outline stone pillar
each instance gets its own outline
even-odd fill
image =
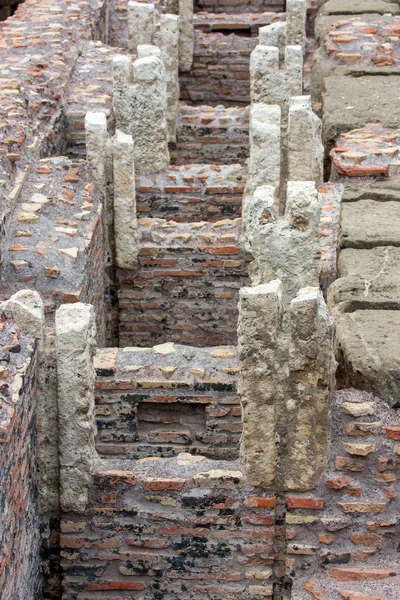
[[[137,54],[137,48],[139,44],[152,44],[155,31],[155,5],[140,2],[128,1],[128,46],[129,52],[135,55]]]
[[[279,467],[281,474],[283,488],[289,491],[305,491],[315,488],[323,469],[328,447],[330,399],[333,388],[336,363],[334,356],[333,321],[329,314],[321,291],[315,287],[308,287],[300,290],[290,305],[290,335],[288,367],[289,373],[287,384],[283,390],[279,432],[281,443],[280,462]]]
[[[106,115],[102,112],[88,112],[85,117],[86,153],[88,165],[92,172],[96,185],[102,194],[104,201],[107,196],[106,161],[106,151],[108,135],[107,130],[107,122]]]
[[[249,178],[251,187],[253,190],[257,187],[263,185],[272,185],[278,188],[280,181],[281,134],[281,109],[277,106],[269,106],[266,104],[256,103],[251,106],[250,115],[250,169]]]
[[[179,105],[179,94],[180,90],[179,81],[179,17],[171,14],[164,14],[160,16],[160,27],[158,45],[161,50],[162,57],[166,73],[167,97],[167,123],[170,142],[176,142],[176,133]]]
[[[319,288],[309,287],[300,290],[290,304],[283,306],[281,281],[275,280],[252,288],[244,288],[240,291],[238,343],[241,368],[239,391],[241,396],[243,429],[241,450],[250,484],[264,487],[273,486],[275,491],[304,492],[315,488],[323,469],[328,447],[330,397],[333,389],[335,369],[333,323]]]
[[[303,91],[303,55],[301,46],[292,45],[292,46],[288,45],[285,50],[285,63],[283,79],[287,86],[287,107],[290,97],[302,95]]]
[[[319,232],[320,208],[318,193],[314,182],[288,182],[285,215],[278,219],[278,201],[268,186],[264,186],[255,190],[250,200],[251,206],[246,213],[246,238],[249,250],[255,259],[248,268],[253,285],[264,284],[273,279],[281,279],[282,285],[283,304],[285,308],[303,286],[319,286],[320,260],[321,253]]]
[[[302,91],[303,71],[303,58],[301,46],[287,46],[285,49],[285,57],[282,65],[280,65],[279,48],[275,46],[271,46],[257,45],[251,54],[250,65],[251,101],[255,103],[275,104],[279,105],[282,111],[282,118],[284,122],[287,117],[289,98],[294,95],[301,95]]]
[[[275,360],[281,317],[281,286],[279,281],[272,281],[268,284],[240,289],[239,312],[238,347],[241,364],[240,388],[243,428],[241,452],[246,466],[247,477],[252,485],[266,487],[273,485],[276,474],[277,450],[275,433],[276,423],[275,406],[276,384],[276,367]]]
[[[179,67],[182,72],[189,71],[193,63],[194,41],[194,23],[193,19],[194,5],[194,0],[179,0],[179,26],[180,30],[179,51]]]
[[[117,267],[128,269],[134,268],[137,262],[138,246],[138,234],[136,208],[135,185],[134,148],[132,137],[117,130],[113,142],[113,169],[114,191],[114,220],[116,263]]]
[[[88,503],[88,492],[93,464],[96,456],[95,445],[96,428],[94,414],[94,397],[95,375],[93,360],[95,344],[95,323],[93,307],[87,304],[78,303],[62,305],[56,312],[56,345],[58,388],[59,436],[60,489],[60,503],[62,511],[84,513]]]
[[[130,133],[132,124],[132,106],[130,88],[133,82],[132,73],[132,62],[130,58],[126,56],[120,55],[113,58],[113,108],[115,116],[117,128],[126,133]]]
[[[304,54],[306,42],[306,28],[307,6],[307,0],[286,0],[286,41],[287,45],[297,45],[301,46]]]
[[[259,41],[260,45],[267,46],[273,46],[278,47],[279,51],[279,56],[283,59],[286,45],[286,22],[279,21],[269,25],[259,28]]]
[[[162,56],[161,49],[157,46],[149,44],[145,44],[141,45],[138,45],[138,49],[137,51],[138,57],[139,59],[151,56],[156,56],[160,58],[162,58]]]
[[[132,124],[131,131],[134,142],[135,165],[138,172],[142,174],[158,172],[162,170],[169,164],[168,133],[166,118],[167,105],[166,82],[165,70],[162,60],[155,55],[135,60],[134,67],[135,84],[132,89]]]
[[[112,180],[111,156],[107,128],[107,120],[105,114],[101,112],[87,112],[85,119],[86,149],[87,163],[92,172],[94,180],[102,195],[103,201],[104,246],[106,263],[111,265],[114,261],[114,226],[113,203],[108,190],[108,185]]]
[[[323,171],[324,149],[322,142],[322,127],[321,120],[314,113],[312,109],[311,100],[310,96],[291,97],[289,107],[288,140],[288,177],[290,181],[309,181],[314,180],[318,186],[322,184],[323,180]]]

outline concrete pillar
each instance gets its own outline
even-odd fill
[[[247,478],[252,485],[266,487],[273,485],[276,474],[277,451],[275,431],[276,427],[275,402],[276,388],[276,367],[275,360],[281,317],[281,286],[279,281],[272,281],[265,285],[240,289],[239,312],[238,347],[241,366],[240,387],[243,430],[241,451],[246,467]]]
[[[279,53],[279,48],[275,46],[266,46],[258,44],[251,54],[250,67],[251,99],[253,103],[277,104],[281,108],[283,122],[287,117],[288,106],[290,97],[296,95],[301,95],[303,82],[303,58],[301,46],[286,46],[283,64],[281,64]]]
[[[142,45],[138,45],[137,55],[139,59],[151,56],[156,56],[160,58],[162,58],[162,56],[161,49],[157,46],[149,44],[144,44]]]
[[[95,323],[93,307],[87,304],[77,303],[62,305],[56,312],[56,342],[58,394],[60,487],[60,505],[62,511],[81,513],[85,512],[88,502],[88,492],[94,460],[96,459],[95,442],[96,430],[94,412],[94,397],[95,375],[93,360],[95,344]]]
[[[301,289],[292,301],[284,307],[281,282],[275,280],[252,288],[244,288],[240,291],[238,343],[241,370],[239,392],[241,397],[243,430],[241,451],[250,483],[262,487],[273,486],[275,491],[304,492],[315,488],[323,470],[328,447],[330,397],[333,389],[335,368],[333,323],[319,288],[309,287]]]
[[[283,59],[286,45],[286,22],[279,21],[269,25],[259,28],[259,41],[260,45],[267,46],[273,46],[278,47],[279,51],[279,56]]]
[[[245,229],[246,233],[247,249],[255,259],[249,266],[249,272],[253,285],[264,284],[273,279],[280,279],[282,283],[282,295],[285,308],[303,286],[319,286],[320,260],[321,254],[319,232],[320,206],[317,189],[314,182],[288,182],[285,214],[278,219],[278,201],[270,188],[266,186],[256,189],[250,200],[250,208],[247,208]]]
[[[134,142],[135,166],[138,173],[152,173],[162,171],[169,163],[168,138],[168,132],[166,119],[167,105],[166,78],[164,66],[162,60],[155,55],[135,60],[134,67],[134,74],[135,84],[132,89],[132,124],[131,131]]]
[[[281,443],[280,467],[283,488],[289,491],[305,491],[315,488],[323,469],[328,446],[330,397],[333,389],[336,364],[334,356],[333,321],[329,314],[321,291],[316,287],[308,287],[300,290],[290,305],[290,320],[291,324],[289,350],[289,374],[282,398],[283,405],[280,414],[280,435]]]
[[[179,106],[179,94],[180,90],[179,81],[179,40],[180,36],[179,27],[179,17],[171,14],[162,14],[160,17],[160,29],[158,39],[158,45],[160,49],[166,73],[167,97],[167,122],[169,137],[169,141],[176,142],[176,131]]]
[[[137,48],[139,44],[152,44],[155,31],[155,5],[140,2],[128,1],[128,46],[129,52],[135,55],[137,54]]]
[[[182,72],[185,72],[190,70],[193,63],[194,41],[194,22],[193,18],[194,8],[194,0],[179,0],[179,26],[180,30],[179,51],[179,67]]]
[[[138,246],[138,238],[135,187],[134,146],[132,137],[117,130],[113,142],[113,169],[114,191],[114,222],[116,261],[117,267],[128,269],[134,268],[137,262]]]
[[[88,112],[85,117],[86,153],[87,163],[92,172],[94,180],[104,199],[107,197],[106,158],[106,149],[108,136],[107,129],[107,122],[106,115],[102,112]]]
[[[313,113],[310,96],[291,97],[289,107],[288,140],[288,177],[290,181],[309,181],[314,180],[318,186],[322,184],[323,180],[323,171],[324,149],[322,142],[322,126],[321,121],[318,116]]]
[[[130,88],[133,82],[132,73],[132,62],[130,58],[126,56],[120,55],[113,58],[113,108],[117,126],[123,133],[130,133],[132,122],[132,106]]]
[[[106,264],[112,264],[114,261],[114,225],[113,204],[112,197],[109,192],[108,184],[112,182],[112,168],[111,164],[112,160],[107,128],[107,120],[105,114],[101,112],[87,112],[85,119],[86,149],[87,163],[92,172],[95,183],[102,194],[103,204],[104,246]]]
[[[250,185],[252,190],[261,185],[272,185],[278,188],[280,183],[281,132],[281,109],[277,106],[269,106],[266,104],[256,103],[251,106],[250,115],[250,171],[249,175]]]
[[[287,45],[297,45],[301,46],[304,54],[306,42],[306,28],[307,6],[307,0],[286,0],[286,41]]]

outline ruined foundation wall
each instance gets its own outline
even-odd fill
[[[8,319],[1,322],[0,340],[2,347],[0,373],[2,383],[1,388],[2,397],[0,401],[0,476],[1,480],[0,501],[1,522],[0,529],[0,589],[2,598],[31,598],[37,600],[42,599],[42,587],[40,549],[40,520],[39,497],[37,474],[37,425],[36,421],[38,364],[37,347],[34,340],[22,333],[17,324]]]
[[[238,364],[236,347],[196,348],[166,343],[152,348],[98,349],[95,362],[97,372],[96,391],[97,450],[103,458],[138,459],[150,456],[171,457],[183,451],[218,459],[232,459],[237,457],[241,430],[241,411],[237,392]]]
[[[182,455],[178,458],[153,460],[140,465],[129,461],[108,461],[97,465],[91,490],[91,510],[86,514],[63,514],[61,544],[63,549],[64,587],[64,599],[69,600],[91,597],[96,600],[123,592],[133,592],[137,598],[174,598],[205,600],[211,597],[220,600],[230,597],[272,599],[272,576],[275,499],[248,484],[237,463],[226,462],[222,471],[218,463],[205,459]]]
[[[141,218],[139,222],[139,236],[138,270],[117,269],[120,329],[120,346],[143,346],[170,341],[197,346],[214,346],[235,343],[236,339],[238,289],[248,281],[247,256],[239,247],[241,219],[226,219],[213,223],[203,222],[187,223]]]

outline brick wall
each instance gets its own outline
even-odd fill
[[[272,576],[275,498],[248,486],[236,463],[226,462],[223,471],[215,471],[219,464],[200,457],[184,457],[156,460],[150,462],[106,461],[98,465],[92,487],[91,511],[86,515],[64,514],[61,525],[62,531],[61,541],[64,576],[63,600],[99,600],[127,597],[169,600],[224,600],[228,598],[263,600],[272,598]],[[200,458],[200,462],[189,462]]]
[[[216,222],[178,223],[157,219],[143,219],[139,220],[139,266],[137,270],[117,270],[120,327],[119,332],[120,346],[146,346],[168,341],[198,346],[215,346],[236,343],[238,290],[247,283],[247,258],[239,247],[241,219],[225,220]]]
[[[171,162],[180,165],[187,163],[216,163],[222,164],[243,163],[249,156],[249,107],[203,106],[195,106],[181,105],[178,116],[177,133],[177,145],[171,149]]]
[[[294,577],[294,598],[315,598],[330,600],[335,597],[353,600],[358,599],[372,600],[394,599],[400,597],[400,573],[398,557],[399,525],[398,472],[400,468],[400,411],[390,409],[386,403],[368,393],[354,390],[344,390],[335,394],[332,407],[331,448],[325,472],[315,493],[289,499],[286,520],[293,533],[289,548],[290,568]]]
[[[190,164],[177,167],[172,166],[161,173],[153,175],[141,175],[136,177],[136,198],[138,215],[154,218],[172,219],[177,222],[183,222],[199,220],[217,221],[223,218],[235,218],[241,216],[241,207],[243,194],[247,177],[247,170],[239,165],[232,165],[226,166],[209,164],[201,165]]]
[[[200,31],[195,31],[194,44],[194,58],[191,70],[187,73],[181,74],[180,78],[181,92],[181,100],[198,103],[222,103],[226,105],[248,105],[250,101],[250,81],[249,66],[250,54],[257,44],[259,39],[239,36],[234,34],[226,35],[216,32],[211,34]]]
[[[152,348],[140,349],[108,349],[98,350],[95,362],[97,373],[96,393],[97,449],[101,456],[136,459],[151,456],[173,456],[183,451],[221,459],[237,458],[241,428],[241,413],[237,391],[238,363],[236,347],[196,348],[166,344]]]
[[[0,532],[0,584],[1,596],[4,600],[24,598],[35,600],[42,599],[39,549],[40,543],[39,502],[37,485],[36,444],[36,347],[12,322],[3,320],[0,324],[0,351],[1,355],[0,368],[1,390],[0,403],[0,511],[1,515]]]

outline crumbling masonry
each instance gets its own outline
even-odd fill
[[[398,472],[400,468],[400,234],[400,119],[397,106],[400,57],[400,4],[383,0],[147,0],[19,0],[0,2],[0,201],[0,600],[396,600],[400,597]]]

